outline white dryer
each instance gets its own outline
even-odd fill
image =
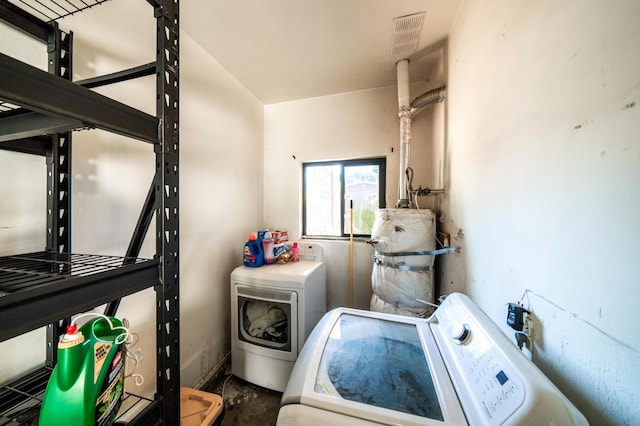
[[[587,425],[586,420],[567,398],[516,347],[480,309],[462,294],[452,294],[428,319],[343,308],[334,309],[325,315],[312,334],[299,357],[282,398],[277,425],[433,425],[552,425]]]
[[[264,265],[256,268],[240,266],[231,273],[231,370],[234,375],[257,385],[282,392],[285,388],[294,364],[303,345],[316,324],[326,312],[326,272],[322,247],[316,243],[303,243],[299,245],[300,261],[283,264]]]

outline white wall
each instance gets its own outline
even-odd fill
[[[446,198],[443,207],[446,227],[455,237],[453,243],[462,247],[462,254],[446,257],[443,292],[466,291],[508,334],[505,303],[517,300],[529,289],[524,301],[535,317],[533,360],[594,424],[636,424],[640,422],[640,353],[640,337],[635,319],[638,298],[637,277],[638,241],[640,237],[640,96],[640,4],[636,1],[534,1],[466,1],[450,33],[448,73]]]
[[[263,129],[263,106],[212,58],[208,56],[188,35],[189,28],[185,26],[181,41],[181,208],[181,306],[180,310],[182,383],[190,386],[199,385],[230,350],[230,275],[233,269],[242,264],[242,250],[248,234],[260,228],[262,223]]]
[[[242,261],[242,248],[248,233],[260,227],[263,215],[262,198],[263,105],[190,38],[188,25],[181,26],[180,96],[180,283],[181,383],[186,386],[199,386],[229,351],[229,275]],[[155,169],[152,145],[100,131],[93,130],[73,133],[73,251],[119,255],[124,254]],[[152,8],[145,2],[129,2],[120,0],[106,3],[69,18],[60,26],[74,30],[74,80],[137,66],[155,60],[155,21]],[[0,164],[17,165],[11,169],[2,167],[3,182],[19,179],[20,186],[1,185],[0,196],[18,200],[14,209],[2,206],[0,220],[2,248],[10,247],[14,253],[28,245],[33,250],[42,250],[45,239],[45,159],[0,151]],[[123,299],[118,315],[130,320],[133,332],[140,333],[144,359],[138,371],[146,376],[143,389],[132,388],[137,393],[152,395],[155,390],[155,293],[149,289]],[[30,357],[4,357],[0,372],[0,383],[10,380],[16,371],[26,370],[44,360],[44,334],[40,330],[2,343],[1,353],[23,353],[28,345]],[[135,81],[118,84],[98,91],[155,115],[155,82],[152,76]],[[140,256],[154,256],[153,224]],[[117,32],[104,23],[117,22]]]
[[[272,228],[287,229],[294,240],[301,237],[301,184],[302,164],[306,162],[383,156],[387,159],[386,207],[393,208],[397,202],[399,165],[399,129],[397,91],[395,87],[376,89],[275,104],[265,106],[265,145],[264,208],[265,226]],[[327,307],[350,306],[349,273],[349,241],[321,240],[327,260]],[[368,309],[371,296],[371,276],[373,248],[360,239],[354,242],[354,285],[353,306]],[[432,137],[428,126],[430,114],[426,113],[413,122],[411,151],[415,173],[414,186],[422,185],[433,187],[433,182],[427,181],[428,170],[422,165],[428,153],[427,137]],[[412,98],[422,93],[428,88],[423,84],[412,85]]]

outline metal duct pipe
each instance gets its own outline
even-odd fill
[[[409,59],[404,59],[396,63],[397,72],[398,98],[399,110],[398,114],[400,121],[400,159],[399,182],[399,193],[396,208],[412,208],[409,184],[407,174],[409,167],[412,118],[416,116],[427,106],[444,101],[446,96],[446,86],[431,90],[422,94],[410,102]]]
[[[400,122],[400,149],[399,192],[399,198],[396,207],[399,208],[409,208],[410,201],[408,188],[408,184],[406,176],[406,171],[409,167],[411,130],[411,114],[409,108],[400,110],[399,114]]]
[[[443,102],[446,97],[446,86],[442,86],[442,87],[428,91],[414,99],[411,103],[410,110],[412,118],[416,116],[426,107],[433,104]]]
[[[409,59],[404,59],[396,63],[397,74],[398,94],[398,101],[400,110],[410,108],[410,93],[409,70]]]
[[[396,65],[397,71],[399,112],[398,114],[400,121],[400,155],[399,192],[396,208],[409,208],[409,196],[407,186],[407,181],[405,175],[405,171],[409,165],[409,148],[411,133],[410,89],[409,84],[409,59],[400,60]]]

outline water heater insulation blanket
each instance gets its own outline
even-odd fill
[[[419,313],[427,307],[421,300],[433,303],[434,296],[433,283],[433,273],[434,255],[410,254],[435,250],[435,215],[431,210],[395,209],[381,209],[376,212],[371,238],[376,251],[372,272],[372,288],[375,296],[379,297],[381,303],[371,302],[372,307],[381,308],[381,312],[390,312],[396,309]]]
[[[384,253],[394,253],[411,252],[433,250],[435,247],[435,214],[430,210],[390,209],[381,209],[376,211],[374,224],[372,230],[371,239],[377,252]]]
[[[429,317],[434,311],[436,307],[423,305],[421,309],[401,308],[397,306],[386,302],[374,293],[371,298],[370,303],[370,311],[375,312],[380,312],[415,317]]]
[[[406,271],[374,264],[372,274],[372,287],[374,293],[386,302],[408,310],[424,310],[425,304],[417,299],[433,303],[434,294],[433,287],[433,275],[432,271]]]

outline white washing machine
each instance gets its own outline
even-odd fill
[[[277,425],[433,425],[587,425],[585,418],[573,405],[467,296],[452,293],[429,319],[342,308],[335,309],[326,314],[311,335],[299,357],[282,398]]]
[[[282,392],[285,388],[292,369],[303,345],[316,324],[326,312],[326,271],[322,247],[315,243],[300,243],[299,247],[300,253],[300,261],[283,264],[264,265],[256,268],[240,266],[231,273],[231,370],[234,375],[257,385]]]

